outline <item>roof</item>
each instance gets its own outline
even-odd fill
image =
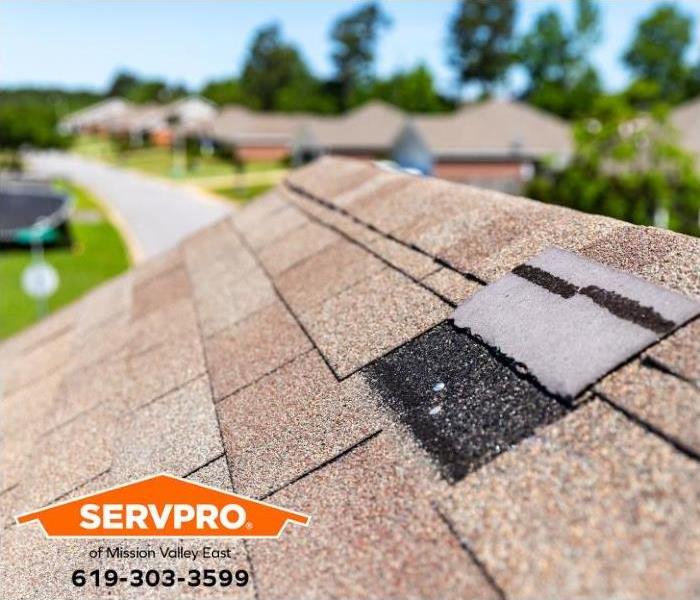
[[[683,104],[674,110],[671,114],[671,122],[676,129],[680,137],[680,142],[685,149],[695,154],[700,161],[700,97]]]
[[[255,585],[240,592],[260,597],[585,598],[616,597],[692,598],[700,585],[700,360],[697,303],[700,292],[700,240],[463,185],[389,171],[366,162],[328,157],[292,173],[284,184],[161,256],[116,279],[0,346],[3,375],[0,505],[0,586],[6,599],[73,597],[68,574],[86,563],[89,540],[46,540],[36,526],[12,526],[9,516],[163,470],[311,515],[309,528],[286,528],[279,540],[216,543],[232,550],[232,559],[204,562],[202,567],[248,568]],[[588,349],[582,360],[603,363],[600,377],[571,398],[552,392],[550,384],[528,368],[527,339],[543,352]],[[616,339],[595,340],[612,323],[624,338],[624,353]],[[549,311],[552,335],[531,336]],[[109,566],[144,568],[143,561],[123,559]],[[567,379],[570,366],[557,359],[553,373]],[[136,539],[118,544],[131,549],[155,544]],[[173,561],[153,560],[148,568],[173,568]],[[504,307],[493,316],[480,310],[482,305]],[[200,539],[181,546],[201,549]]]
[[[125,112],[105,120],[103,125],[113,132],[135,131],[143,129],[147,123],[161,119],[163,114],[163,106],[155,103],[148,103],[146,104],[131,104]]]
[[[318,117],[307,119],[298,133],[295,143],[301,147],[320,148],[329,151],[388,151],[407,116],[401,110],[389,104],[374,100],[366,103],[340,116],[330,117]]]
[[[293,134],[304,119],[309,118],[306,114],[255,112],[243,106],[225,106],[215,118],[205,125],[202,130],[215,140],[225,144],[240,145],[257,145],[280,144],[285,145],[289,143]]]
[[[133,105],[129,102],[120,98],[108,98],[69,114],[60,121],[60,127],[70,129],[80,127],[101,126],[105,121],[125,115]]]
[[[572,132],[566,121],[521,102],[498,100],[494,100],[472,105],[468,105],[449,115],[426,115],[413,118],[412,123],[430,152],[438,158],[471,157],[483,157],[522,155],[539,158],[548,155],[570,155],[572,151]]]

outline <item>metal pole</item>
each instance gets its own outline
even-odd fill
[[[43,243],[40,236],[38,236],[32,240],[31,248],[32,262],[34,264],[44,263],[44,254]],[[46,297],[41,297],[36,299],[37,319],[38,321],[48,313],[48,301]]]

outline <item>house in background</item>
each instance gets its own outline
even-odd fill
[[[231,151],[237,159],[244,162],[285,160],[290,156],[292,139],[301,122],[309,115],[289,113],[265,113],[253,111],[241,106],[226,106],[214,118],[207,122],[194,133],[203,139],[207,139],[221,147]]]
[[[400,131],[406,119],[406,114],[394,106],[380,101],[371,101],[340,116],[320,116],[306,119],[298,130],[293,143],[294,164],[302,164],[322,155],[329,154],[371,159],[387,158],[391,151],[393,142]]]
[[[152,120],[155,120],[160,113],[162,106],[154,103],[147,104],[131,104],[128,109],[124,113],[106,121],[103,126],[110,135],[121,138],[130,140],[133,145],[142,145],[148,141],[149,137],[148,123]]]
[[[106,133],[109,131],[108,126],[109,122],[125,117],[134,107],[132,103],[120,98],[109,98],[70,114],[61,120],[59,124],[59,131],[68,134]]]
[[[467,183],[517,193],[534,172],[536,166],[546,160],[550,161],[556,166],[565,166],[573,152],[572,134],[568,123],[523,103],[508,101],[495,100],[463,107],[454,113],[417,116],[408,119],[392,143],[391,158],[402,167],[418,170],[422,173],[453,181]]]
[[[127,130],[132,139],[147,140],[157,146],[168,146],[172,144],[178,130],[195,130],[203,127],[217,116],[218,110],[214,103],[199,96],[189,96],[164,105],[153,105],[127,121]]]
[[[672,112],[670,120],[678,135],[681,147],[695,156],[696,160],[696,164],[700,167],[700,96],[681,105]]]

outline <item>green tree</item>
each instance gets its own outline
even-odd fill
[[[0,90],[0,148],[17,149],[24,145],[42,148],[55,147],[65,147],[71,142],[70,138],[60,134],[57,129],[58,120],[67,114],[97,101],[102,97],[94,93],[83,91],[66,91],[54,88],[35,88]]]
[[[233,78],[211,81],[204,85],[200,93],[204,97],[214,102],[219,105],[232,104],[240,104],[244,103],[244,95],[239,81]]]
[[[424,113],[446,111],[453,106],[439,95],[435,89],[432,73],[425,65],[420,65],[411,70],[399,72],[384,80],[376,80],[369,86],[360,90],[353,96],[352,104],[357,105],[374,98],[380,99],[399,107],[408,112],[419,112]]]
[[[577,0],[574,22],[569,26],[564,23],[558,11],[550,8],[538,15],[530,31],[523,36],[519,43],[518,56],[528,78],[528,83],[523,98],[539,107],[567,118],[582,116],[587,111],[601,92],[601,84],[597,73],[588,60],[589,53],[600,38],[600,18],[598,6],[591,0]]]
[[[139,79],[133,72],[123,70],[116,73],[112,81],[109,85],[106,94],[109,97],[127,97],[131,90],[139,84]]]
[[[598,101],[594,109],[595,116],[580,121],[575,128],[576,148],[574,158],[564,170],[545,169],[531,181],[526,192],[530,197],[588,212],[605,215],[643,225],[663,225],[680,232],[699,235],[698,218],[700,207],[700,179],[695,169],[694,159],[678,147],[674,132],[668,125],[663,113],[636,113],[622,98],[608,97]]]
[[[300,54],[294,46],[285,42],[282,38],[280,27],[276,24],[272,24],[259,29],[256,33],[247,56],[240,81],[241,90],[252,107],[264,110],[272,110],[276,108],[278,96],[283,89],[292,85],[301,87],[304,82],[311,84],[313,79]]]
[[[106,94],[109,97],[121,97],[136,103],[161,102],[169,102],[187,95],[187,89],[182,85],[170,85],[164,81],[160,80],[152,80],[142,79],[133,73],[126,71],[120,71],[115,76],[108,88]]]
[[[349,105],[351,96],[356,89],[367,84],[371,75],[380,31],[390,25],[390,21],[379,5],[375,3],[368,3],[346,15],[339,18],[335,23],[330,34],[333,48],[331,57],[335,66],[335,77],[338,84],[340,109],[346,109]]]
[[[58,117],[55,107],[49,104],[31,103],[27,104],[13,103],[1,103],[0,108],[0,148],[16,150],[26,145],[37,148],[46,148],[53,147],[62,148],[69,145],[70,139],[59,134],[57,130]]]
[[[514,60],[513,45],[513,31],[516,12],[516,0],[464,0],[459,3],[456,11],[449,23],[448,32],[448,63],[454,70],[459,86],[475,83],[480,86],[483,95],[490,93],[495,85],[503,81]]]
[[[692,39],[693,19],[671,4],[660,5],[647,17],[640,22],[630,46],[623,56],[623,60],[637,79],[653,82],[658,86],[659,98],[671,102],[679,101],[685,96],[687,81],[691,72],[685,61]]]

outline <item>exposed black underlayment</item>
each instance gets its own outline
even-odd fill
[[[674,321],[666,319],[651,307],[642,305],[637,301],[626,297],[620,294],[592,285],[581,288],[540,268],[525,264],[521,264],[513,269],[512,273],[526,280],[566,299],[573,297],[577,293],[588,297],[599,306],[607,310],[615,316],[633,323],[659,334],[664,334],[673,330],[677,325]]]
[[[485,347],[446,321],[370,365],[362,372],[384,401],[411,430],[421,444],[439,464],[443,475],[452,482],[459,481],[517,443],[532,435],[536,428],[556,421],[572,410],[518,375],[502,363]]]

